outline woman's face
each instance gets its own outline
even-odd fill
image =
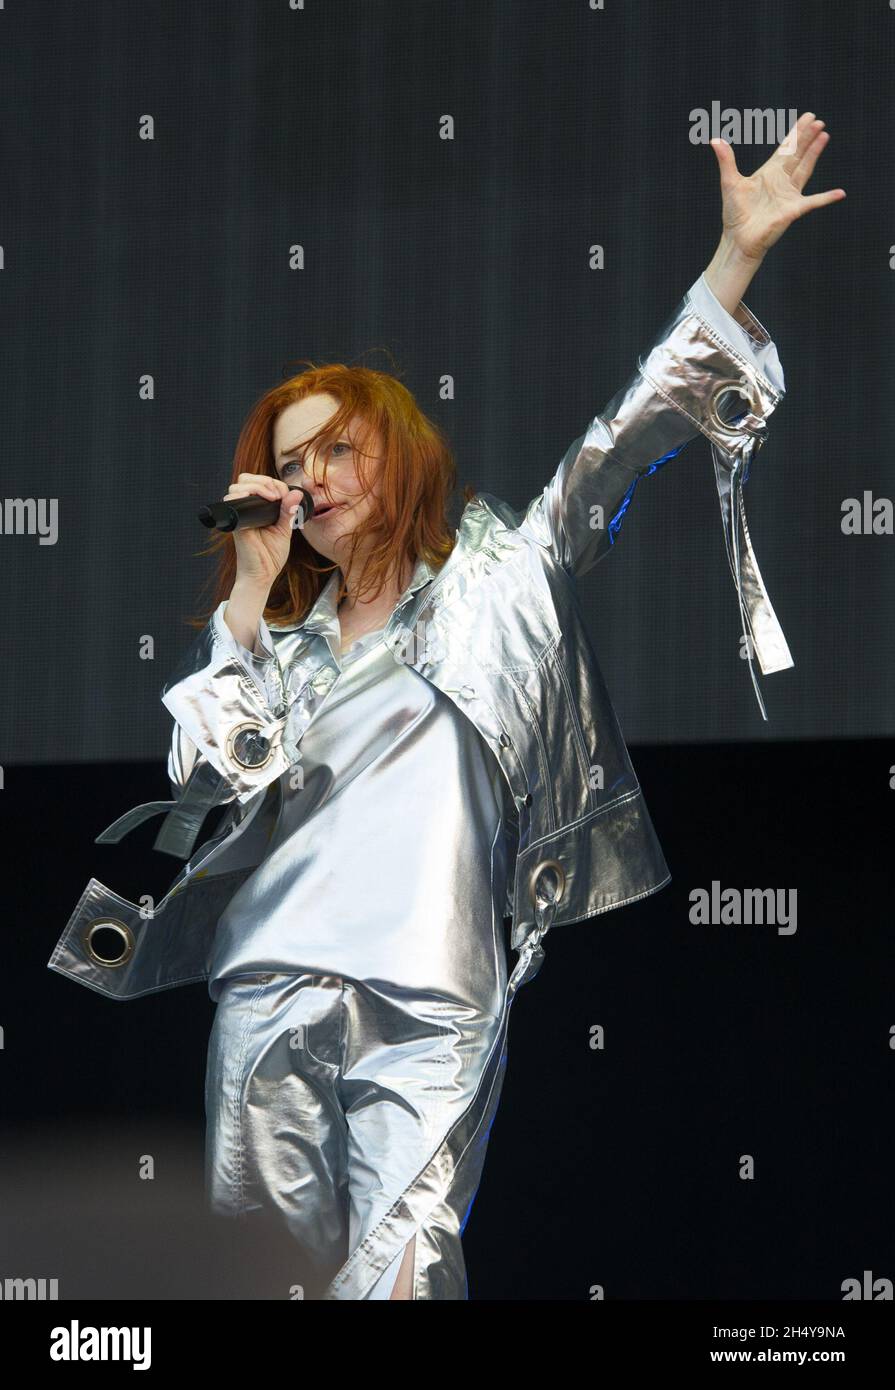
[[[325,493],[323,479],[324,454],[305,456],[304,442],[333,417],[340,403],[330,394],[319,393],[295,402],[283,409],[274,421],[272,434],[275,470],[284,482],[303,486],[311,493],[318,507],[329,505],[332,509],[305,522],[303,533],[315,551],[337,564],[348,555],[347,541],[356,528],[376,507],[376,483],[371,494],[364,496],[362,479],[358,474],[358,448],[363,446],[364,422],[355,415],[340,436],[329,445]],[[376,474],[378,466],[368,458],[362,461],[366,468]]]

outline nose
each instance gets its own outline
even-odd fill
[[[322,462],[318,471],[316,467],[317,460],[315,458],[310,465],[305,461],[298,461],[299,467],[299,475],[292,473],[292,479],[311,489],[322,489],[323,479],[323,469]]]

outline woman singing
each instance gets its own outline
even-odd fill
[[[741,486],[785,387],[774,343],[741,298],[769,248],[802,213],[844,197],[842,189],[805,198],[801,193],[829,137],[809,112],[755,175],[742,178],[729,145],[717,139],[724,223],[718,248],[622,389],[566,453],[553,477],[522,512],[468,487],[456,535],[446,521],[455,468],[443,439],[395,377],[342,364],[313,367],[265,394],[241,432],[228,499],[257,495],[280,503],[277,523],[223,536],[215,607],[162,697],[175,722],[168,770],[177,801],[136,809],[104,834],[111,840],[162,807],[169,810],[162,847],[187,855],[210,805],[234,803],[220,833],[196,852],[149,923],[93,879],[49,964],[90,986],[123,998],[205,977],[217,1007],[209,1046],[206,1085],[208,1195],[215,1210],[235,1214],[272,1209],[311,1261],[316,1295],[331,1299],[466,1299],[461,1235],[479,1182],[505,1068],[508,1011],[517,989],[539,969],[546,931],[625,904],[661,888],[670,878],[578,609],[574,586],[612,546],[636,486],[701,432],[710,439],[751,678],[753,650],[765,674],[793,665],[745,531]],[[96,932],[114,922],[128,954],[113,966],[95,950]],[[297,527],[298,485],[310,492],[314,514]]]

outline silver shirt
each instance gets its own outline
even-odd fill
[[[501,1011],[508,959],[502,920],[507,869],[502,770],[487,744],[455,704],[408,665],[396,660],[380,631],[364,635],[339,657],[340,673],[327,699],[300,742],[301,762],[269,787],[263,814],[271,836],[263,860],[230,901],[217,926],[209,982],[209,995],[217,1000],[223,977],[263,971],[332,974],[446,996],[496,1016]]]

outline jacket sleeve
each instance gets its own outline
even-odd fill
[[[175,797],[203,764],[208,764],[223,778],[242,803],[276,778],[291,764],[282,743],[288,710],[283,678],[268,626],[261,618],[258,639],[263,654],[248,651],[234,636],[224,620],[226,600],[222,602],[196,637],[162,691],[162,701],[175,720],[168,760],[168,776]]]
[[[663,466],[700,432],[710,441],[728,557],[737,593],[753,684],[763,718],[767,718],[751,665],[753,648],[765,675],[794,664],[763,584],[746,527],[742,490],[754,455],[767,438],[767,420],[785,395],[785,383],[776,348],[768,333],[741,300],[733,316],[719,302],[702,274],[692,285],[637,364],[637,370],[565,454],[552,478],[526,509],[520,526],[575,578],[587,573],[612,547],[639,480]]]

